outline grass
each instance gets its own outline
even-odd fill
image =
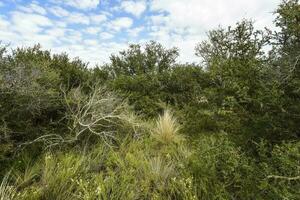
[[[183,140],[183,136],[182,136],[178,133],[180,129],[180,126],[176,119],[173,115],[171,111],[167,110],[165,110],[163,115],[162,116],[161,114],[156,122],[156,126],[153,131],[152,136],[157,140],[162,143],[167,144],[175,143],[179,143]]]
[[[175,168],[173,164],[166,161],[161,157],[154,157],[149,160],[150,175],[156,179],[157,179],[156,183],[163,183],[161,184],[167,183],[168,179],[172,178],[170,177],[175,177],[176,173],[175,172]]]
[[[10,185],[9,183],[10,177],[10,173],[9,173],[5,175],[1,182],[0,189],[0,200],[12,200],[16,198],[17,194],[15,187]]]
[[[18,175],[20,182],[28,182],[27,180],[35,180],[19,190],[19,200],[38,200],[49,199],[58,200],[101,199],[105,200],[132,199],[175,199],[192,199],[193,190],[180,182],[190,179],[189,175],[183,171],[183,167],[179,166],[182,162],[177,161],[179,152],[184,144],[176,145],[160,145],[149,136],[150,128],[147,133],[137,138],[132,138],[120,139],[121,143],[115,147],[111,147],[101,141],[86,149],[84,153],[79,149],[68,152],[60,152],[46,153],[39,163],[39,167],[34,167],[40,170],[38,179],[33,179],[36,169],[27,168]]]

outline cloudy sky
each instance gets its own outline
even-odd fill
[[[206,37],[207,31],[219,26],[217,25],[228,26],[244,18],[255,20],[256,28],[271,27],[274,17],[272,13],[280,2],[280,0],[0,0],[0,41],[5,44],[9,43],[12,47],[19,46],[30,46],[39,42],[44,49],[51,49],[53,53],[66,52],[72,57],[78,57],[93,64],[97,63],[101,64],[108,61],[110,54],[115,53],[125,48],[131,43],[144,43],[150,40],[157,40],[167,47],[178,46],[181,54],[179,61],[184,62],[197,62],[194,52],[195,45]]]

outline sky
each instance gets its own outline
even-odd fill
[[[225,27],[232,25],[243,19],[249,19],[254,20],[256,28],[260,29],[264,27],[274,28],[272,22],[275,17],[273,13],[281,0],[0,0],[0,41],[5,44],[9,44],[11,48],[18,47],[27,47],[39,43],[43,49],[51,50],[52,53],[67,52],[72,58],[78,57],[91,65],[107,63],[111,54],[115,54],[127,48],[129,44],[136,43],[144,44],[148,41],[155,40],[161,43],[167,48],[178,47],[180,52],[179,62],[198,62],[194,49],[197,44],[207,38],[207,32],[220,26]]]

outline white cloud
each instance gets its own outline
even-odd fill
[[[141,16],[141,14],[143,14],[147,7],[147,6],[146,2],[142,0],[136,1],[130,0],[126,0],[128,1],[122,1],[121,6],[122,9],[128,13],[129,13],[136,16],[137,17]]]
[[[120,31],[122,29],[126,28],[130,28],[133,24],[133,20],[131,18],[125,17],[121,17],[116,19],[112,21],[111,20],[110,27],[108,27],[116,31]]]
[[[46,15],[47,13],[47,12],[44,8],[40,6],[36,3],[32,3],[28,6],[19,6],[18,9],[25,12],[31,13],[35,13],[43,15]]]
[[[54,25],[52,21],[46,17],[42,15],[30,13],[15,11],[10,14],[10,18],[6,22],[6,26],[1,28],[0,35],[1,40],[5,42],[10,43],[13,47],[18,46],[31,46],[38,43],[44,44],[42,45],[47,48],[52,48],[58,39],[54,34],[53,36],[55,30],[51,31]],[[49,34],[45,33],[49,30]]]
[[[159,15],[155,15],[149,16],[149,19],[153,25],[162,25],[166,23],[167,23],[168,17],[162,14],[157,14]]]
[[[107,19],[106,15],[102,14],[86,15],[80,12],[69,12],[69,11],[58,6],[54,6],[48,9],[53,14],[58,17],[65,18],[65,21],[69,23],[76,24],[89,24],[90,22],[95,24],[99,24],[106,21]]]
[[[235,24],[236,22],[246,18],[247,19],[255,19],[255,26],[258,28],[262,28],[266,25],[273,29],[272,20],[273,18],[272,13],[280,1],[281,0],[254,0],[250,1],[244,0],[213,0],[215,1],[207,0],[150,0],[150,8],[152,12],[156,13],[148,18],[148,27],[150,31],[149,36],[153,39],[157,40],[167,46],[175,46],[180,47],[181,51],[180,61],[193,61],[197,60],[194,54],[194,48],[196,44],[206,38],[205,33],[210,30],[217,28],[220,24],[224,27]]]
[[[128,32],[129,36],[134,37],[138,37],[141,31],[142,32],[144,29],[144,27],[135,27],[137,28],[129,29]]]
[[[101,30],[101,28],[99,27],[89,27],[85,29],[85,32],[92,35],[97,35]]]
[[[90,18],[93,23],[98,24],[99,24],[106,21],[107,19],[106,15],[102,14],[98,15],[91,15]]]
[[[62,28],[51,28],[53,29],[49,29],[45,31],[46,35],[54,37],[64,37],[65,35],[66,29]]]
[[[54,25],[57,27],[63,28],[67,27],[67,22],[58,20],[56,20],[55,22],[54,20]]]
[[[88,10],[89,9],[93,9],[97,7],[100,3],[100,0],[53,0],[53,2],[54,2],[67,5],[71,6],[78,9]]]
[[[126,47],[127,44],[123,42],[113,43],[107,41],[115,36],[111,33],[107,32],[100,32],[102,28],[101,26],[88,26],[82,30],[68,25],[69,17],[57,19],[50,19],[43,15],[18,11],[14,11],[6,15],[0,15],[0,39],[6,44],[10,43],[12,47],[28,47],[38,43],[41,43],[43,49],[51,49],[51,52],[56,53],[67,52],[71,58],[78,57],[86,62],[90,62],[92,66],[98,63],[102,63],[108,61],[110,54],[114,52],[117,52]],[[97,34],[87,36],[86,31]],[[89,18],[91,16],[84,16]]]
[[[42,31],[44,27],[48,27],[53,25],[52,21],[46,17],[42,15],[25,13],[17,11],[13,12],[12,11],[11,20],[12,24],[13,22],[12,29],[20,33],[26,34],[35,33]]]
[[[77,12],[73,12],[69,14],[66,18],[66,22],[70,23],[71,24],[83,24],[87,25],[91,22],[90,21],[89,17],[88,17],[85,15],[81,13]]]
[[[99,41],[98,40],[86,39],[88,40],[84,40],[84,44],[88,45],[89,46],[93,46],[98,45]]]
[[[68,29],[65,35],[65,37],[61,38],[61,40],[67,43],[71,44],[77,44],[82,42],[83,38],[83,34],[79,31],[71,29]],[[69,44],[65,44],[67,45]]]
[[[113,38],[115,36],[112,34],[107,32],[104,32],[100,33],[101,40],[102,39],[104,39],[105,40]]]
[[[0,28],[3,30],[9,26],[9,22],[7,21],[5,17],[0,15]]]
[[[192,31],[197,33],[207,31],[220,25],[225,26],[231,25],[241,19],[246,18],[263,19],[266,17],[270,16],[275,7],[281,0],[254,0],[250,1],[246,0],[213,0],[215,1],[207,0],[151,0],[151,9],[154,11],[164,11],[168,13],[168,26],[172,26],[172,28],[188,28]],[[266,25],[270,25],[271,21],[266,24]]]
[[[66,10],[58,6],[52,6],[54,7],[50,7],[49,10],[51,13],[58,17],[65,17],[69,15],[69,12]]]

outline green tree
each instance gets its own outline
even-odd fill
[[[69,89],[81,85],[89,85],[90,72],[86,69],[86,65],[79,60],[72,61],[65,55],[51,55],[52,52],[41,50],[41,46],[37,45],[31,48],[18,48],[9,53],[5,53],[5,48],[2,47],[0,51],[0,143],[1,147],[0,154],[0,162],[4,161],[13,156],[11,154],[19,150],[19,145],[32,141],[40,136],[57,132],[60,134],[67,134],[67,128],[63,121],[65,114],[65,107],[61,88],[65,88]]]
[[[140,44],[134,44],[130,45],[128,50],[126,50],[119,52],[119,55],[112,55],[110,59],[111,59],[111,69],[114,76],[118,76],[123,75],[131,76],[145,74],[155,74],[160,73],[171,68],[175,63],[176,59],[179,55],[177,48],[166,49],[160,44],[153,41],[146,44],[144,50],[142,48]]]
[[[231,120],[225,124],[225,130],[240,133],[243,137],[242,141],[252,140],[256,140],[260,138],[266,138],[270,140],[275,141],[282,139],[280,131],[276,130],[279,125],[277,121],[273,119],[276,112],[279,112],[278,99],[280,92],[274,84],[274,80],[269,63],[269,59],[264,51],[264,47],[270,44],[270,32],[255,30],[253,23],[250,21],[243,21],[237,24],[234,28],[230,27],[226,30],[221,28],[208,33],[209,40],[203,42],[196,47],[196,55],[201,56],[206,66],[208,72],[214,85],[211,90],[209,101],[215,102],[218,108],[218,113],[225,116],[224,120]]]
[[[296,137],[300,135],[299,125],[300,115],[299,117],[300,109],[300,35],[300,7],[299,0],[284,0],[276,11],[277,16],[275,23],[279,30],[280,31],[275,33],[275,43],[273,51],[273,71],[276,72],[277,82],[278,87],[281,93],[280,104],[281,112],[278,113],[278,121],[280,121],[280,130],[286,134]]]

